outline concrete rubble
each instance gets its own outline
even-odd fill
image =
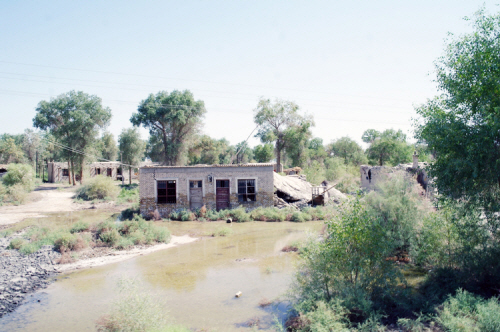
[[[313,186],[307,181],[305,175],[292,175],[284,176],[274,173],[274,206],[279,208],[290,207],[298,208],[299,209],[312,203],[312,190]],[[340,203],[347,196],[342,193],[333,187],[333,183],[325,181],[321,184],[326,192],[322,190],[321,191],[325,197],[324,201],[327,203],[330,202]]]
[[[23,301],[28,294],[40,289],[47,287],[53,280],[53,278],[57,273],[54,266],[60,255],[59,253],[54,251],[50,245],[44,246],[38,251],[29,255],[25,255],[16,250],[7,249],[10,242],[13,237],[0,238],[0,317],[15,310]]]

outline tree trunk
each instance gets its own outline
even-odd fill
[[[80,173],[80,183],[82,186],[83,182],[83,163],[81,164]]]
[[[72,159],[71,161],[71,166],[72,170],[71,175],[72,173],[72,178],[73,186],[76,186],[75,171],[74,165],[74,161]]]
[[[169,165],[168,159],[167,156],[167,136],[166,131],[163,131],[162,133],[162,137],[164,148],[164,165]]]
[[[71,167],[69,159],[68,161],[68,173],[69,185],[71,185],[72,184],[71,179]]]
[[[277,172],[281,172],[283,171],[281,167],[281,149],[279,147],[278,142],[277,140],[276,147],[276,160],[277,166],[276,168]]]
[[[129,183],[131,186],[132,174],[132,167],[129,166]]]

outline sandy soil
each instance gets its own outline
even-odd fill
[[[146,247],[136,247],[129,250],[113,250],[107,253],[103,256],[79,260],[73,263],[57,265],[55,267],[58,272],[65,272],[78,269],[93,267],[119,262],[136,256],[148,254],[153,252],[170,248],[178,245],[190,243],[196,241],[197,239],[186,235],[182,236],[172,236],[170,243],[166,244],[165,243]]]
[[[71,188],[63,187],[59,184],[43,184],[37,188],[30,195],[31,202],[17,206],[0,206],[0,225],[6,225],[22,221],[27,218],[32,218],[45,217],[44,213],[74,211],[89,208],[88,204],[82,204],[74,203],[72,199],[74,193]]]

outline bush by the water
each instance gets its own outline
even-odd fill
[[[79,188],[76,195],[76,198],[85,200],[108,199],[116,199],[120,191],[120,189],[115,183],[111,177],[107,177],[102,175],[99,175],[86,181],[86,183]]]
[[[30,254],[39,250],[42,245],[51,245],[56,250],[62,253],[73,251],[79,251],[88,247],[93,247],[97,245],[112,247],[119,250],[128,248],[134,245],[148,245],[156,243],[168,243],[170,240],[170,232],[165,227],[157,226],[152,222],[135,215],[132,220],[128,220],[118,224],[113,220],[107,220],[93,224],[89,224],[85,222],[79,221],[70,226],[56,227],[57,226],[45,227],[33,226],[26,230],[20,237],[12,239],[8,248],[16,249],[25,254]],[[4,236],[10,235],[10,232],[4,232]]]
[[[116,300],[110,313],[100,317],[96,323],[97,331],[104,332],[127,331],[153,331],[176,332],[189,332],[190,330],[182,326],[172,324],[171,319],[166,315],[164,300],[156,297],[154,294],[147,292],[140,288],[136,281],[128,279],[122,279],[119,283],[120,298]]]

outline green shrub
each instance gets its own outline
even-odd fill
[[[310,221],[313,219],[311,215],[305,212],[297,211],[292,213],[290,221],[297,222],[303,222]]]
[[[70,230],[70,233],[76,233],[88,231],[90,226],[89,225],[88,223],[81,221],[79,221],[72,225],[72,226]]]
[[[102,242],[107,244],[110,246],[115,246],[121,238],[121,237],[117,230],[115,229],[109,229],[111,230],[106,230],[102,232],[99,234],[99,238]]]
[[[77,238],[74,234],[68,233],[61,233],[58,238],[54,241],[54,249],[60,252],[62,252],[73,249],[77,242]]]
[[[395,307],[401,311],[407,309],[398,302],[398,298],[405,298],[406,294],[403,287],[398,287],[398,283],[404,282],[404,277],[394,263],[385,260],[395,247],[377,216],[370,214],[362,204],[358,197],[339,206],[342,211],[334,220],[326,222],[326,234],[323,242],[313,237],[301,250],[301,264],[296,274],[296,281],[293,290],[298,300],[295,306],[297,311],[306,313],[314,309],[314,303],[321,301],[329,302],[335,299],[339,300],[347,310],[356,312],[357,321],[364,321],[375,311],[391,310],[396,313]]]
[[[119,283],[120,296],[114,303],[110,313],[100,318],[97,323],[97,331],[102,332],[131,331],[152,331],[175,332],[189,332],[190,330],[181,326],[173,325],[170,321],[164,310],[165,304],[162,298],[157,297],[151,293],[145,292],[143,287],[139,287],[136,281],[123,279]]]
[[[139,188],[135,187],[130,188],[126,187],[122,187],[119,194],[117,198],[117,202],[118,204],[127,203],[139,203]]]
[[[244,208],[240,206],[238,208],[230,210],[224,210],[227,211],[226,217],[232,217],[233,221],[238,222],[246,222],[250,221],[250,216],[247,212],[246,214],[245,208]]]
[[[128,238],[120,237],[116,243],[114,245],[115,248],[120,250],[124,250],[129,248],[133,246],[134,244],[133,240],[130,238]]]
[[[181,213],[177,211],[173,211],[169,214],[169,218],[172,220],[180,220],[180,215]]]
[[[82,186],[77,190],[76,198],[80,198],[89,201],[108,198],[115,199],[120,191],[119,187],[116,186],[112,178],[101,175],[95,177],[90,179]]]
[[[497,298],[493,298],[486,300],[465,290],[459,289],[454,296],[449,296],[438,312],[436,320],[445,330],[453,332],[471,331],[492,332],[500,331],[500,304]]]
[[[15,238],[13,239],[12,239],[8,247],[10,249],[14,249],[19,250],[26,242],[27,241],[21,238]]]
[[[339,304],[327,304],[322,301],[318,301],[315,305],[315,310],[313,310],[304,315],[304,316],[309,323],[305,330],[313,332],[333,331],[344,332],[349,332],[350,330],[348,327],[348,321],[346,318],[347,310]]]
[[[8,195],[8,199],[13,202],[17,204],[23,204],[26,200],[28,193],[23,185],[18,183],[11,186],[7,188]]]
[[[215,221],[219,220],[219,213],[215,210],[207,210],[206,215],[206,217],[208,220]]]
[[[196,215],[192,212],[188,210],[182,210],[179,215],[179,219],[182,221],[192,221],[196,220]]]
[[[133,220],[128,221],[124,221],[119,230],[120,234],[125,237],[129,239],[131,243],[138,245],[143,244],[151,244],[155,242],[162,243],[168,243],[170,239],[170,233],[167,229],[163,227],[157,226],[151,221],[147,221],[138,215],[136,215]]]
[[[284,209],[279,209],[274,207],[262,208],[264,207],[260,207],[256,209],[255,209],[250,212],[250,217],[252,220],[263,221],[282,221],[286,220],[286,213]]]
[[[27,242],[19,249],[20,252],[26,255],[28,255],[37,252],[41,247],[41,245],[39,243]]]
[[[222,227],[216,231],[213,235],[222,236],[220,237],[228,236],[232,234],[232,229],[228,227]]]
[[[35,187],[35,174],[32,166],[27,164],[9,164],[7,167],[7,173],[2,177],[2,181],[5,186],[11,187],[15,185],[21,185],[26,192],[32,191]]]
[[[95,226],[98,233],[100,233],[106,231],[112,230],[117,228],[116,222],[112,220],[106,220],[102,222],[100,222]]]

